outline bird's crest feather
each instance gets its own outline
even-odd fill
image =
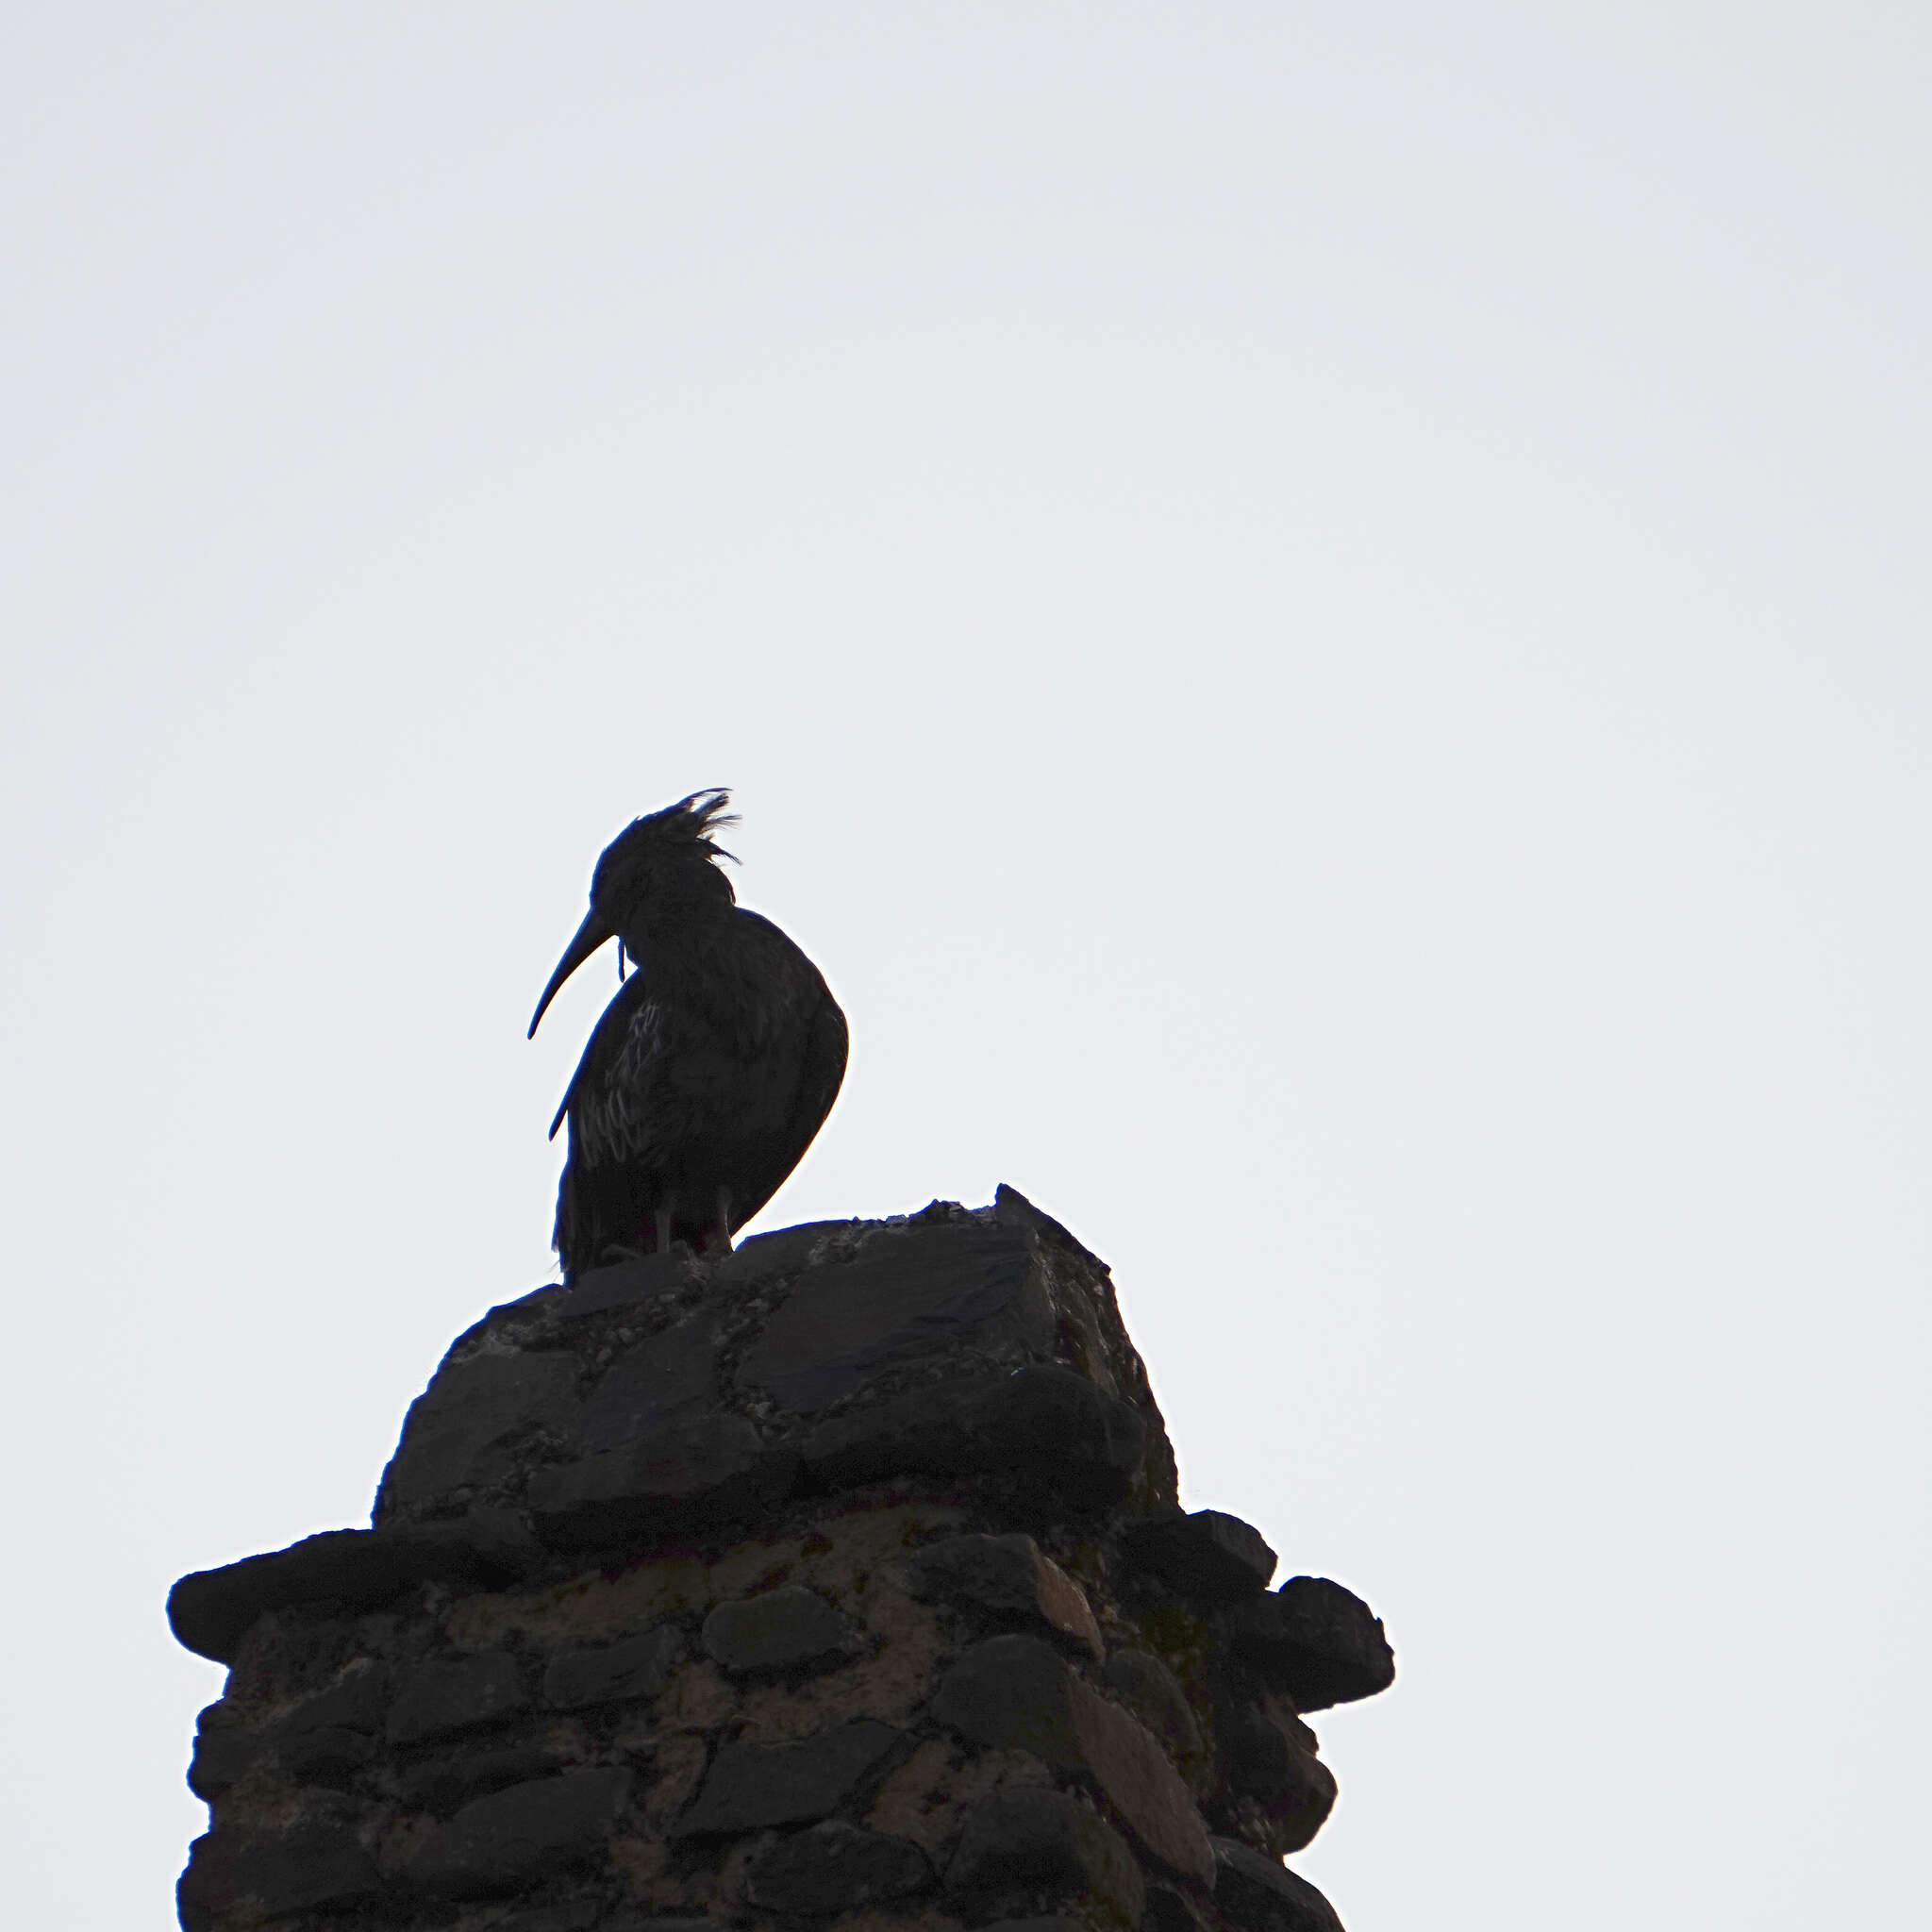
[[[673,863],[729,859],[737,863],[736,856],[715,843],[714,833],[741,822],[738,815],[727,810],[731,795],[726,788],[707,788],[654,813],[636,819],[611,841],[598,859],[593,875],[592,896],[597,898],[617,872],[630,867],[649,853]]]

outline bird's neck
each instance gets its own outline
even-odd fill
[[[702,971],[706,962],[732,946],[738,916],[734,906],[699,903],[674,908],[658,908],[627,924],[623,932],[624,944],[633,959],[655,977],[691,970]]]

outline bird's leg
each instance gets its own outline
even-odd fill
[[[727,1254],[733,1252],[732,1225],[730,1210],[730,1189],[722,1186],[717,1190],[716,1234],[716,1250]]]
[[[655,1211],[656,1253],[668,1254],[672,1241],[672,1208],[668,1206],[660,1206]]]

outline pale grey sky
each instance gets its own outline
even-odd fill
[[[404,1408],[458,1327],[545,1275],[556,1097],[612,978],[580,974],[530,1045],[523,1028],[612,831],[700,784],[737,788],[741,894],[808,945],[852,1016],[852,1074],[826,1132],[762,1224],[1024,1190],[1108,1257],[1177,1442],[1189,1498],[1256,1521],[1295,1571],[1340,1575],[1387,1615],[1404,1672],[1394,1693],[1319,1722],[1342,1804],[1303,1859],[1355,1932],[1907,1925],[1923,1911],[1926,1760],[1927,793],[1928,15],[1910,6],[1642,5],[80,5],[0,13],[6,1058],[12,1516],[4,1619],[8,1914],[49,1932],[159,1929],[200,1809],[180,1782],[193,1714],[221,1675],[171,1645],[159,1608],[173,1575],[362,1517]]]

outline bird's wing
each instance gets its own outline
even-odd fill
[[[592,1090],[621,1047],[633,1012],[645,993],[641,977],[634,974],[611,1000],[591,1031],[548,1131],[552,1140],[578,1097]]]
[[[677,1147],[702,1114],[705,1102],[729,1077],[729,1057],[706,1020],[686,1007],[656,997],[642,974],[629,979],[595,1026],[550,1130],[553,1135],[567,1114],[573,1122],[573,1157],[593,1165],[651,1164]]]
[[[819,1002],[807,1031],[795,1089],[783,1128],[754,1174],[746,1174],[739,1197],[732,1202],[735,1224],[747,1224],[769,1201],[802,1158],[827,1116],[842,1084],[849,1049],[848,1028],[843,1013],[821,982]]]
[[[842,1011],[827,992],[813,1021],[792,1123],[800,1134],[797,1158],[801,1157],[827,1116],[841,1088],[849,1054],[849,1030]]]

